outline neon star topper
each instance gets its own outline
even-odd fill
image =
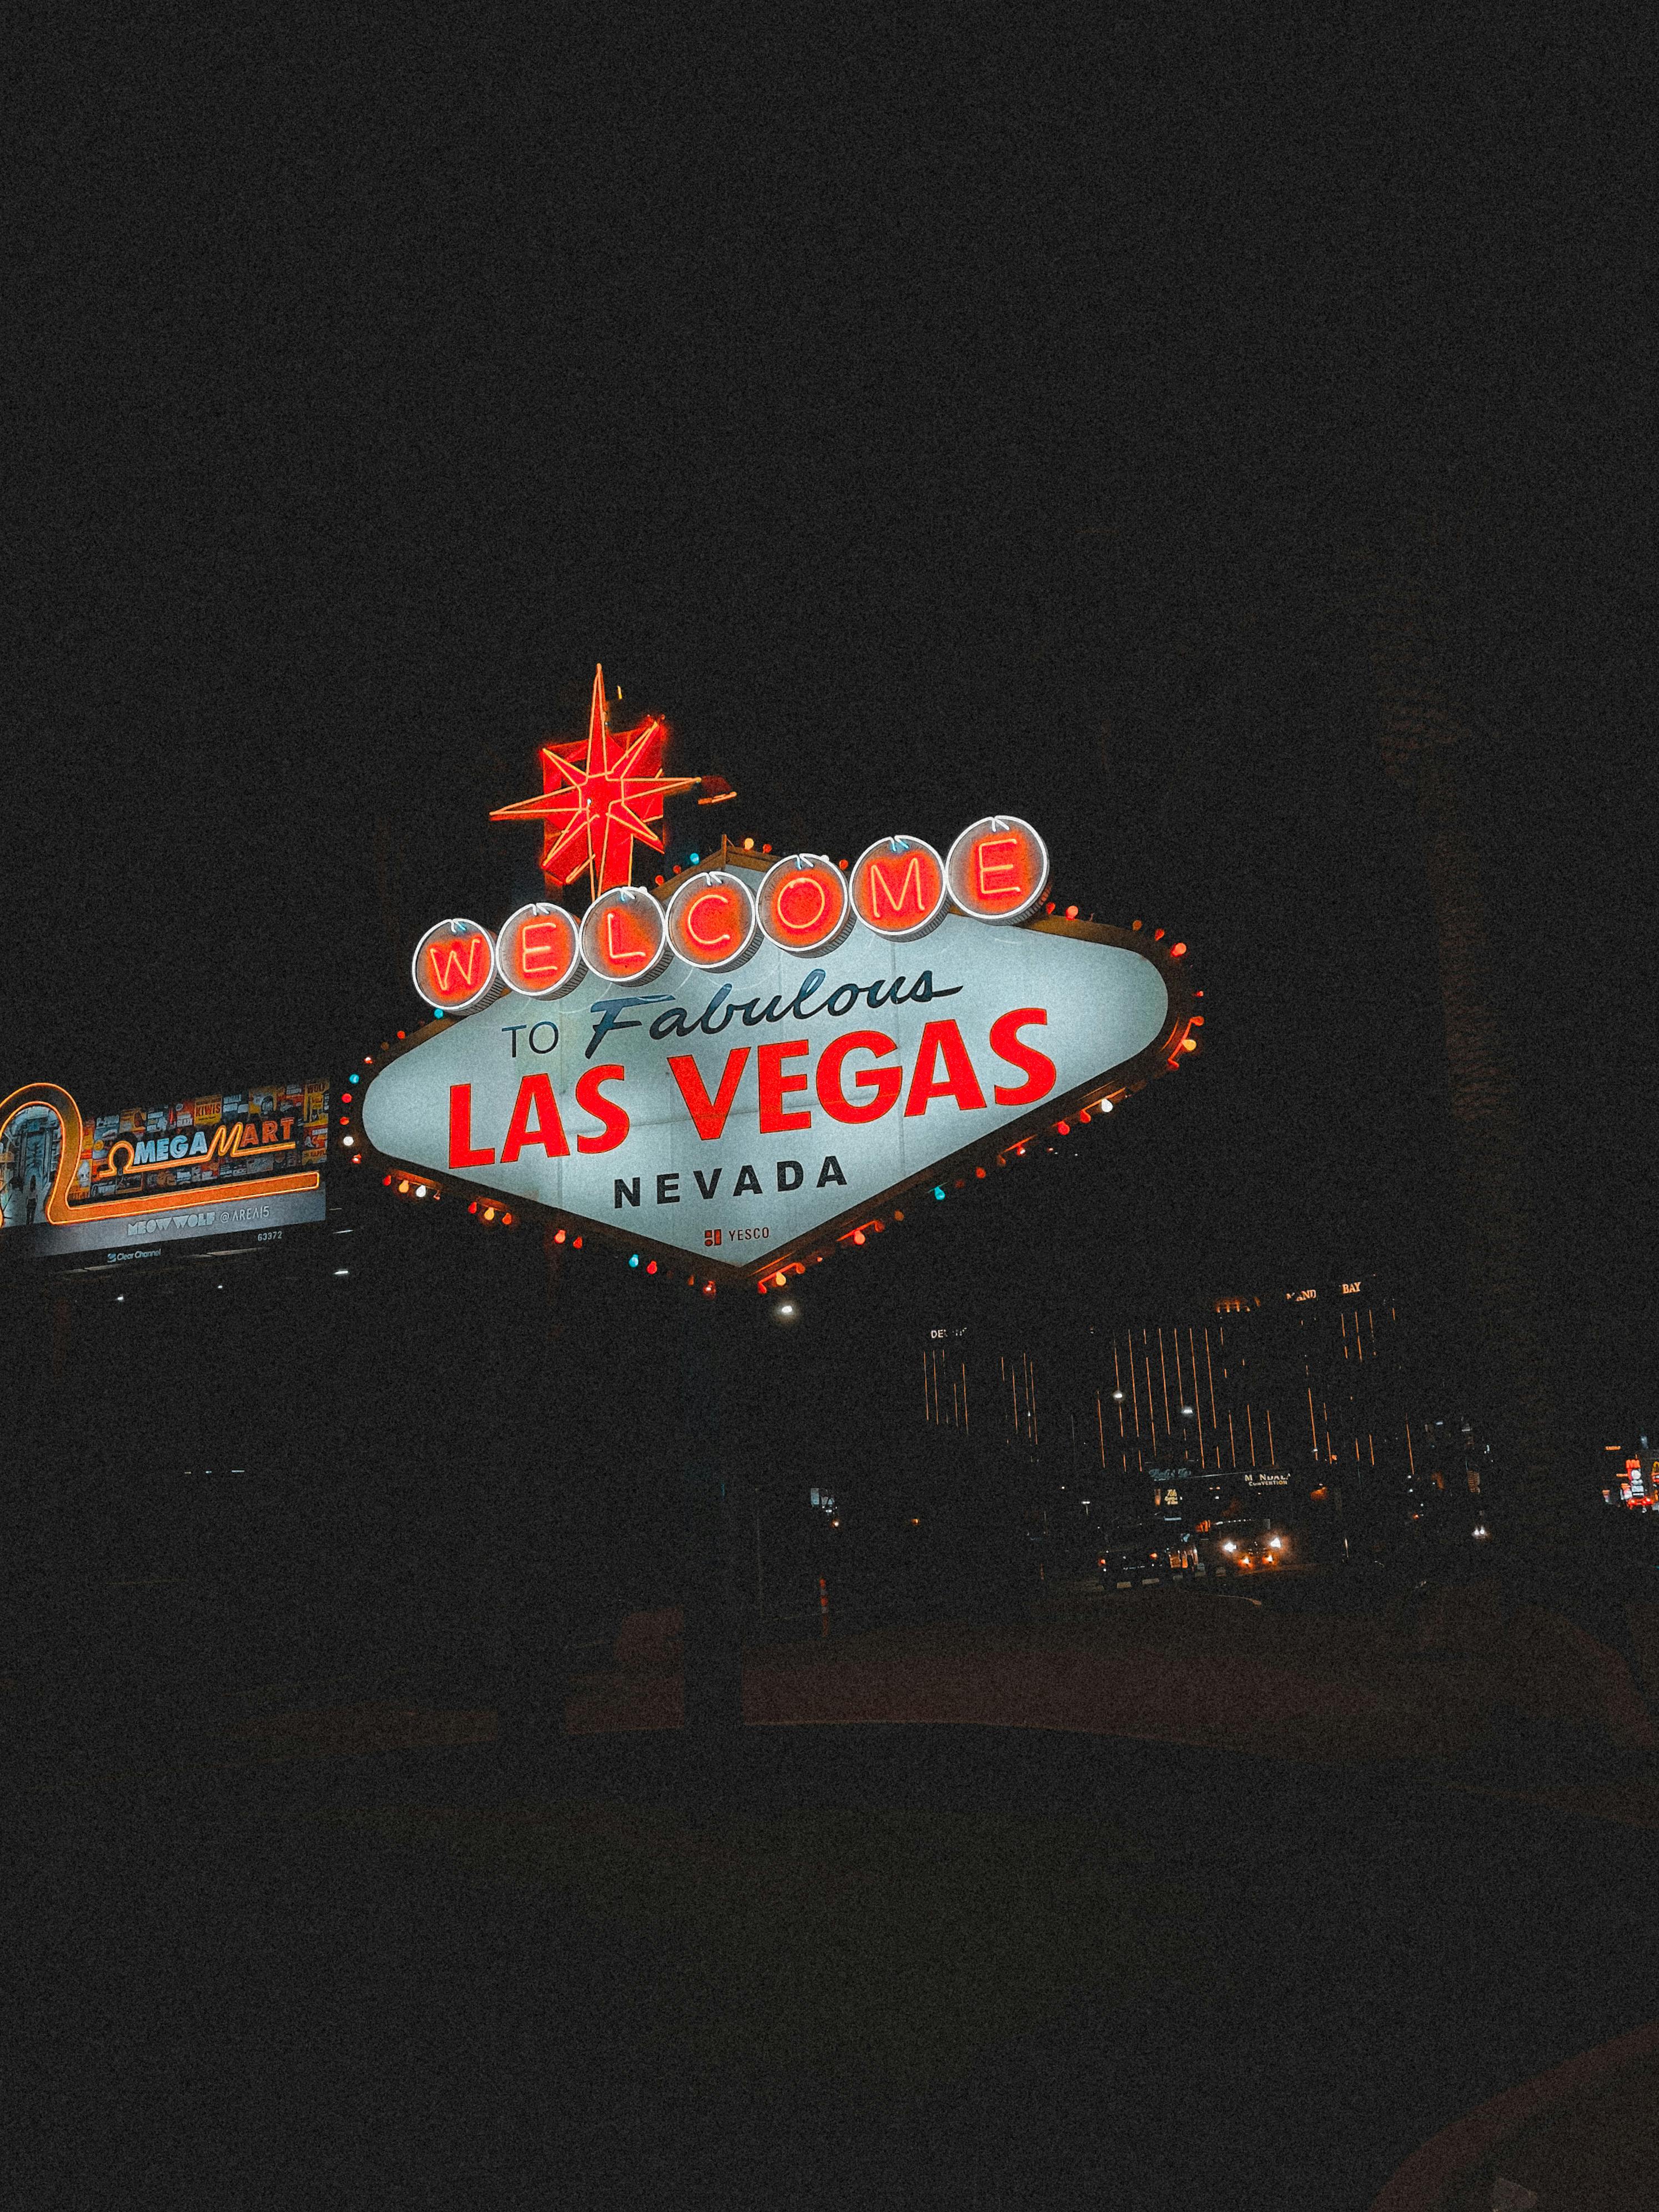
[[[603,668],[596,665],[586,738],[539,747],[544,781],[543,794],[491,811],[494,821],[537,818],[544,823],[540,866],[550,890],[566,887],[587,872],[592,896],[631,882],[635,841],[661,854],[664,838],[651,824],[660,823],[665,798],[704,786],[726,796],[728,788],[714,778],[670,777],[659,773],[671,726],[655,714],[628,731],[614,732],[609,726]]]

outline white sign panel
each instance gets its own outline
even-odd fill
[[[362,1101],[364,1135],[387,1158],[694,1256],[699,1264],[751,1271],[874,1211],[880,1198],[959,1154],[996,1146],[1114,1086],[1113,1076],[1169,1035],[1173,1015],[1160,962],[1104,931],[1000,927],[951,913],[916,942],[878,933],[862,921],[822,957],[802,957],[769,941],[724,975],[673,957],[635,988],[588,973],[567,996],[532,998],[510,990],[441,1028],[375,1073]]]

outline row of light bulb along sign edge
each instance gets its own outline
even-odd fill
[[[386,1172],[381,1178],[383,1187],[416,1200],[440,1200],[442,1188],[434,1179]],[[830,1253],[820,1250],[769,1269],[755,1285],[760,1295],[786,1285],[789,1275],[803,1275],[808,1265],[822,1264]],[[514,1228],[520,1219],[512,1210],[483,1197],[470,1200],[467,1212],[484,1224]],[[860,1248],[888,1225],[887,1218],[877,1217],[840,1234],[834,1242],[841,1247]],[[635,1252],[629,1254],[627,1266],[651,1278],[663,1273],[665,1280],[678,1279],[678,1270]],[[1109,1115],[1125,1091],[1106,1096],[1076,1113],[1076,1122],[1087,1126],[1097,1115]],[[577,1251],[584,1249],[584,1237],[559,1225],[550,1232],[553,1246]],[[1028,1135],[997,1155],[996,1165],[1006,1166],[1011,1159],[1024,1158],[1037,1139]],[[953,1188],[964,1190],[971,1182],[987,1180],[988,1169],[982,1165],[953,1179]],[[1064,1138],[1073,1133],[1073,1121],[1063,1119],[1053,1124],[1053,1133]],[[356,1164],[361,1164],[363,1154],[349,1136],[343,1139]],[[935,1202],[944,1202],[948,1194],[943,1183],[933,1186],[931,1194]],[[705,1295],[714,1295],[718,1286],[711,1278],[701,1285]],[[895,1224],[906,1221],[903,1209],[894,1208],[890,1218]],[[685,1277],[688,1288],[698,1287],[695,1270]],[[349,1128],[349,1116],[342,1116],[342,1124]],[[349,1079],[354,1085],[359,1079],[355,1073]]]
[[[440,1201],[442,1186],[434,1178],[386,1172],[381,1183],[399,1197]],[[830,1255],[827,1249],[784,1262],[763,1273],[755,1285],[761,1295],[786,1286],[789,1275],[803,1275],[808,1265],[822,1264]],[[467,1212],[483,1224],[514,1228],[520,1219],[510,1208],[482,1196],[470,1200]],[[860,1248],[887,1226],[887,1218],[876,1217],[837,1236],[835,1244],[850,1249]],[[1108,1092],[1075,1113],[1076,1123],[1089,1126],[1097,1115],[1109,1115],[1127,1091]],[[649,1278],[663,1274],[665,1280],[678,1280],[678,1269],[635,1252],[629,1255],[627,1266]],[[349,1112],[340,1115],[341,1145],[356,1165],[363,1164],[362,1139],[352,1129]],[[1037,1138],[1033,1134],[1021,1138],[996,1154],[997,1167],[1025,1157]],[[584,1249],[584,1237],[561,1225],[550,1231],[553,1247],[576,1251]],[[446,1018],[439,1010],[432,1021],[410,1038],[403,1029],[395,1032],[397,1042],[419,1042]],[[957,1190],[988,1178],[988,1168],[981,1165],[951,1180]],[[1198,1051],[1198,1040],[1184,1034],[1170,1066],[1177,1067],[1181,1054]],[[1073,1134],[1073,1121],[1063,1117],[1051,1125],[1051,1133],[1063,1138]],[[930,1193],[935,1202],[944,1202],[948,1194],[944,1183],[936,1183]],[[361,1073],[352,1072],[342,1104],[362,1081]],[[714,1296],[718,1286],[711,1278],[702,1284],[702,1294]],[[904,1210],[895,1207],[890,1218],[896,1224],[906,1220]],[[1182,942],[1171,948],[1171,957],[1185,957],[1188,947]],[[688,1288],[698,1288],[695,1270],[685,1277]],[[1152,933],[1155,941],[1164,940],[1167,932],[1157,927]],[[1189,1028],[1203,1026],[1202,1014],[1193,1016]],[[1076,920],[1079,909],[1068,906],[1066,918]],[[375,1054],[364,1054],[364,1066],[373,1066]],[[390,1051],[392,1039],[382,1040],[382,1053]],[[1137,918],[1131,927],[1138,933],[1145,925]]]

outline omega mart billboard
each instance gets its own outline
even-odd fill
[[[550,905],[520,909],[494,937],[471,921],[437,924],[416,948],[416,980],[430,1000],[448,993],[457,1014],[384,1066],[365,1088],[362,1135],[389,1163],[461,1182],[718,1273],[754,1274],[850,1231],[900,1192],[976,1156],[991,1157],[1066,1112],[1128,1090],[1168,1065],[1192,1018],[1181,969],[1142,937],[1084,922],[1024,920],[1047,879],[1047,854],[1029,826],[998,817],[963,834],[947,861],[916,840],[884,840],[845,875],[821,856],[718,866],[683,878],[658,896],[629,886],[597,898],[581,921]],[[989,866],[963,872],[963,838],[999,851],[1018,832],[1018,914],[983,909],[1005,890]]]
[[[0,1103],[0,1231],[6,1243],[43,1258],[105,1249],[112,1258],[173,1242],[234,1232],[260,1233],[325,1217],[324,1176],[329,1139],[329,1087],[317,1078],[198,1096],[168,1104],[85,1115],[70,1093],[51,1084],[27,1086]]]

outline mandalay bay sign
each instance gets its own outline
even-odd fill
[[[811,853],[774,859],[724,844],[710,863],[650,890],[590,869],[597,891],[580,919],[551,901],[522,907],[495,932],[462,918],[435,924],[416,947],[413,980],[438,1018],[377,1068],[361,1097],[362,1137],[389,1166],[467,1186],[691,1269],[700,1280],[768,1278],[863,1231],[905,1190],[973,1173],[1178,1065],[1198,1021],[1182,963],[1186,946],[1038,909],[1049,873],[1043,841],[1027,822],[997,815],[969,824],[944,853],[916,837],[882,838],[849,867]],[[555,765],[544,812],[558,869],[582,849],[570,775]],[[587,758],[608,737],[599,678]],[[590,854],[614,854],[614,840],[593,836]]]

